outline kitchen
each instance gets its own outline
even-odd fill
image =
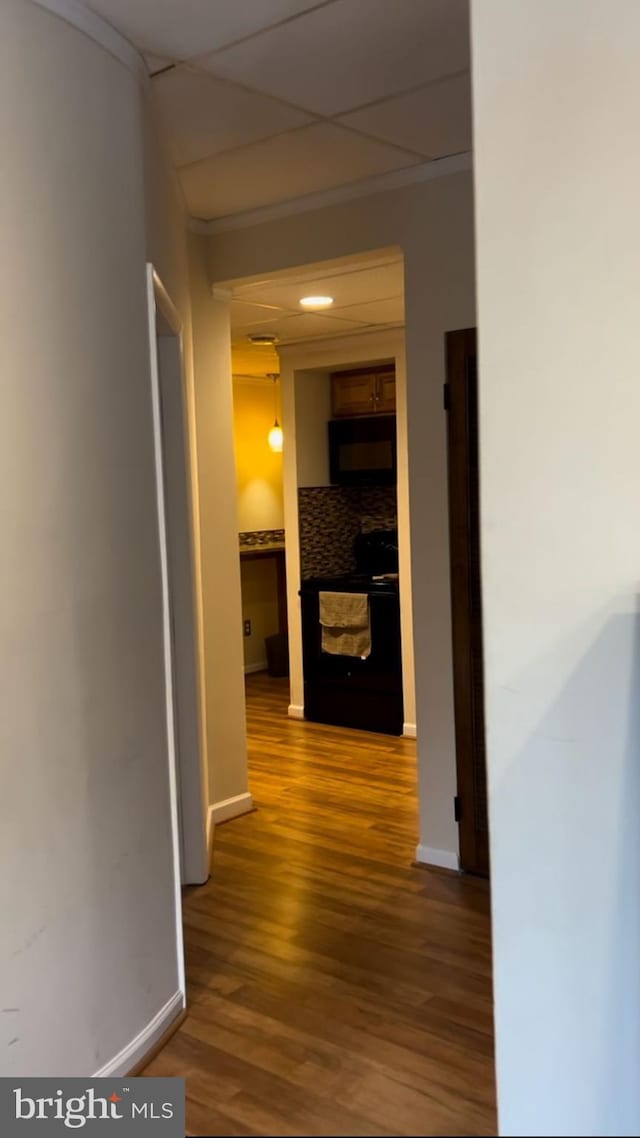
[[[384,363],[374,366],[330,373],[328,385],[331,417],[326,423],[330,486],[299,487],[299,521],[301,577],[301,598],[305,717],[314,721],[399,735],[403,728],[402,672],[396,491],[397,469],[394,363]]]
[[[289,717],[396,735],[415,736],[404,389],[402,262],[395,252],[360,263],[315,271],[312,290],[306,280],[240,285],[235,303],[239,317],[261,316],[250,328],[234,325],[233,350],[244,629],[258,627],[259,637],[245,637],[245,672],[267,670],[274,678],[287,670],[282,650],[283,636],[288,638],[290,673]],[[267,499],[264,462],[274,421],[284,426],[281,497],[276,508],[253,512],[248,526],[248,500]],[[313,301],[336,294],[337,311],[294,312],[293,297],[307,288]],[[247,402],[252,398],[262,406],[261,439],[247,437]],[[289,303],[284,314],[266,306],[274,300]],[[285,556],[287,604],[283,606],[283,573]]]

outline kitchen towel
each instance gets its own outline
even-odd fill
[[[364,594],[331,592],[319,592],[319,618],[322,629],[322,651],[330,654],[366,658],[371,654],[371,637],[368,596]]]

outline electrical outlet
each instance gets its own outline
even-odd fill
[[[251,620],[247,619],[244,622],[244,637],[250,637],[252,633],[251,624]]]

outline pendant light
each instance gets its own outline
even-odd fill
[[[279,377],[278,373],[268,373],[268,378],[272,378],[274,385],[274,409],[275,413],[274,424],[271,428],[268,434],[268,443],[271,450],[275,453],[282,453],[283,449],[283,432],[278,420],[277,382]]]

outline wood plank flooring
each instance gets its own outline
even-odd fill
[[[257,811],[216,828],[211,878],[206,886],[186,892],[184,912],[190,1007],[187,1019],[145,1072],[149,1075],[185,1075],[187,1082],[187,1123],[189,1135],[495,1135],[489,898],[486,883],[411,866],[417,839],[414,742],[287,719],[287,683],[261,674],[247,678],[250,779]]]

